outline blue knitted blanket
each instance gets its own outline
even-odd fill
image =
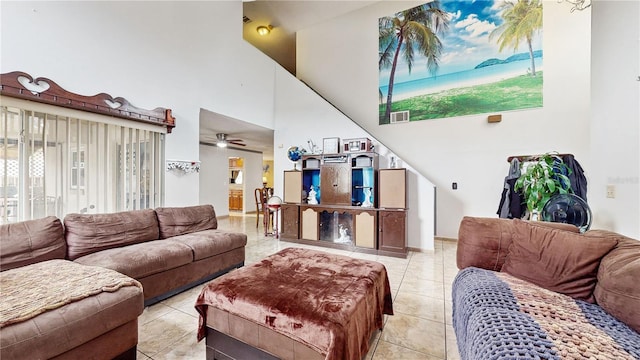
[[[553,292],[506,274],[471,267],[463,270],[458,274],[453,284],[453,322],[461,360],[526,359],[640,359],[640,334],[607,313],[600,307]]]

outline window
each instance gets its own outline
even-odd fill
[[[85,153],[84,150],[72,151],[71,170],[71,188],[73,189],[84,188],[84,173]]]
[[[0,224],[38,218],[53,215],[63,218],[66,213],[103,213],[157,207],[163,205],[164,171],[164,131],[161,127],[92,114],[85,119],[73,117],[79,113],[55,106],[36,104],[16,100],[17,106],[8,105],[0,107]]]

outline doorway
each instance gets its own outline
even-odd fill
[[[228,160],[229,168],[228,166],[229,180],[229,212],[244,213],[244,193],[245,195],[244,187],[245,183],[244,178],[245,173],[244,166],[244,158],[240,157],[229,157]]]

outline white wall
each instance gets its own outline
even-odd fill
[[[246,151],[229,149],[230,156],[240,157],[244,159],[244,175],[243,184],[244,188],[243,207],[243,212],[247,213],[256,212],[255,194],[254,192],[256,188],[263,188],[262,179],[262,171],[263,155],[260,153],[248,152]]]
[[[638,78],[640,73],[640,1],[595,1],[592,6],[592,45],[591,58],[592,64],[591,79],[592,83],[591,152],[592,157],[590,182],[589,203],[595,211],[594,227],[611,229],[640,240],[640,186],[639,182],[640,166],[640,85]],[[615,185],[615,198],[606,198],[606,185]]]
[[[115,97],[121,96],[133,102],[135,106],[152,109],[159,106],[171,108],[176,119],[176,129],[167,136],[166,159],[199,160],[199,113],[201,108],[212,109],[221,114],[251,122],[269,128],[273,128],[273,80],[275,63],[242,40],[242,3],[238,1],[184,2],[2,2],[1,23],[1,72],[24,71],[35,77],[44,76],[53,80],[66,89],[84,95],[105,92]],[[166,206],[177,206],[197,204],[199,200],[199,177],[196,173],[179,176],[171,172],[166,175]]]
[[[274,189],[282,197],[283,181],[283,171],[293,169],[293,164],[287,159],[286,151],[290,146],[297,145],[308,149],[307,140],[311,140],[322,149],[322,139],[330,137],[348,138],[371,137],[367,132],[349,120],[337,110],[318,97],[307,86],[293,78],[283,69],[279,69],[276,74],[276,91],[274,144],[275,184]],[[407,230],[408,246],[415,249],[434,250],[434,197],[434,185],[403,161],[409,172],[408,178],[408,219]],[[375,151],[380,154],[380,168],[388,167],[390,151],[384,146],[375,141]]]
[[[199,175],[200,179],[199,184],[199,204],[213,204],[217,216],[223,216],[229,214],[228,186],[229,182],[228,172],[229,166],[228,158],[222,149],[212,146],[200,145],[200,153],[201,167]]]
[[[384,1],[299,32],[297,46],[297,75],[369,132],[432,181],[437,186],[437,214],[436,235],[456,238],[460,220],[464,215],[495,217],[499,202],[504,178],[508,171],[507,157],[511,155],[535,154],[556,151],[573,154],[586,170],[588,178],[592,171],[589,142],[590,106],[590,10],[570,13],[570,4],[544,0],[544,108],[532,110],[505,112],[501,123],[487,124],[487,115],[482,115],[422,121],[396,125],[378,125],[378,33],[377,28],[378,18],[420,4],[425,1],[398,2]],[[451,190],[452,182],[458,182],[458,190]],[[329,57],[325,54],[339,54]]]
[[[256,212],[254,189],[262,187],[262,164],[263,158],[262,154],[227,148],[220,148],[208,145],[200,145],[200,156],[201,162],[199,196],[199,204],[212,204],[216,211],[216,216],[222,216],[229,215],[229,203],[228,199],[229,191],[229,157],[239,157],[243,159],[243,182],[242,186],[243,190],[243,212]]]

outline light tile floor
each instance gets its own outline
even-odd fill
[[[459,359],[455,337],[452,325],[451,284],[458,271],[455,264],[456,242],[436,240],[434,252],[410,252],[407,259],[401,259],[291,243],[263,236],[262,226],[256,230],[254,215],[232,216],[219,220],[219,228],[242,232],[248,235],[245,264],[251,264],[286,247],[304,247],[381,262],[385,265],[389,275],[391,288],[394,295],[394,316],[385,316],[384,329],[376,335],[366,359],[376,360],[385,359]],[[194,303],[203,286],[197,286],[145,309],[139,320],[138,359],[205,359],[205,341],[196,342],[198,318]]]

